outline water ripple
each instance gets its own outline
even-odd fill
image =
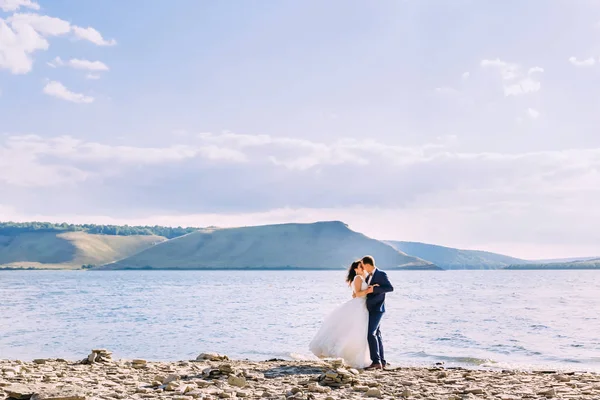
[[[94,347],[109,347],[117,357],[173,360],[191,358],[204,351],[218,351],[237,358],[261,359],[280,357],[310,358],[307,347],[321,320],[334,307],[350,297],[341,271],[236,271],[232,272],[218,271],[120,271],[99,273],[75,271],[13,271],[0,273],[0,358],[29,359],[56,356],[81,359]],[[389,275],[397,290],[389,296],[387,313],[382,326],[388,360],[396,364],[421,366],[443,361],[447,365],[505,368],[556,368],[600,371],[600,344],[597,337],[600,327],[597,311],[600,307],[600,271],[456,271],[443,273],[391,271]]]

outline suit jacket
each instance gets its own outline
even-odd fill
[[[385,313],[385,294],[393,291],[394,289],[385,272],[380,270],[376,268],[370,281],[369,280],[369,285],[379,284],[373,288],[373,293],[368,294],[366,300],[367,308],[369,312],[376,312]]]

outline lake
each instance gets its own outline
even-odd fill
[[[262,360],[273,358],[311,358],[307,347],[325,315],[337,305],[350,298],[350,291],[344,282],[344,271],[120,271],[101,272],[80,271],[0,271],[0,358],[23,359],[59,357],[70,359],[83,359],[91,349],[100,347],[112,350],[115,358],[144,358],[150,360],[181,360],[195,358],[200,352],[220,352],[235,358]],[[394,365],[429,365],[440,361],[449,366],[600,371],[600,271],[496,271],[392,272],[388,274],[396,290],[387,297],[387,312],[382,324],[387,359]]]

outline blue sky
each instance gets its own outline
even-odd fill
[[[145,224],[232,226],[295,221],[344,220],[354,229],[380,239],[411,240],[501,252],[527,258],[600,255],[600,194],[599,75],[600,61],[600,7],[596,1],[529,0],[525,1],[303,1],[219,2],[177,0],[169,7],[157,1],[0,0],[0,219]]]

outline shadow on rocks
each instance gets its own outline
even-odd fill
[[[276,378],[285,376],[296,375],[317,375],[322,374],[323,368],[318,366],[310,365],[283,365],[272,367],[264,371],[265,378]]]

